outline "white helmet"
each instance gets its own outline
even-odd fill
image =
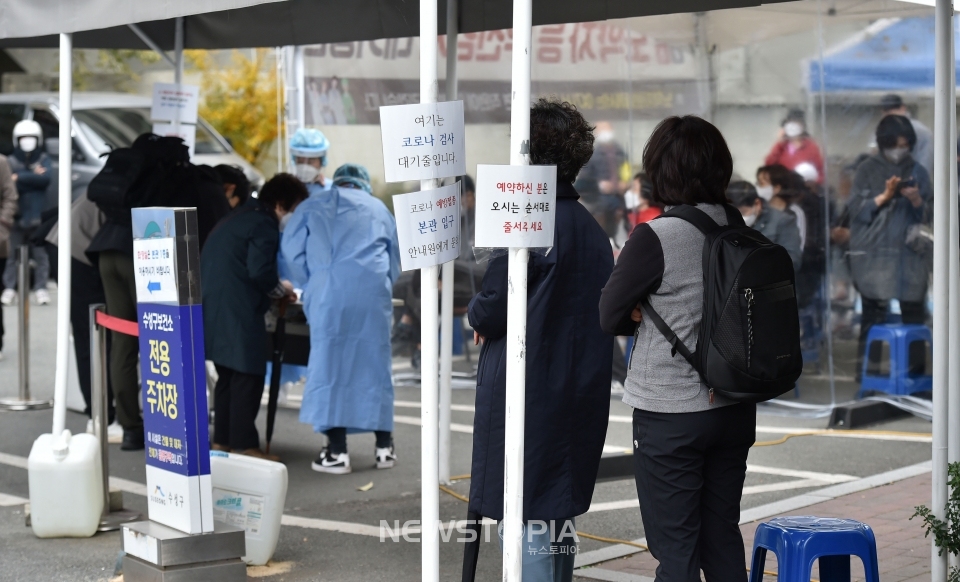
[[[21,120],[14,126],[13,133],[13,141],[16,143],[19,138],[30,136],[36,137],[38,141],[42,139],[42,130],[40,125],[36,121],[30,120]]]

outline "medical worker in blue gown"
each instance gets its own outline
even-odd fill
[[[303,289],[303,300],[311,335],[311,349],[300,417],[300,421],[327,435],[328,443],[312,464],[314,471],[337,474],[351,473],[351,466],[347,448],[347,433],[374,431],[376,436],[376,468],[393,468],[396,458],[392,439],[394,395],[391,372],[390,334],[392,319],[392,287],[399,274],[400,264],[395,220],[384,204],[372,195],[367,170],[360,165],[346,164],[337,170],[328,191],[314,193],[298,207],[285,226],[280,247],[295,284]]]
[[[321,131],[314,129],[298,129],[290,140],[290,152],[295,164],[295,174],[307,187],[312,196],[330,190],[333,182],[323,174],[323,169],[327,163],[327,153],[330,146],[330,142]]]

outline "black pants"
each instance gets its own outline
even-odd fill
[[[635,476],[644,530],[651,553],[659,562],[655,582],[699,582],[701,569],[707,582],[745,582],[747,578],[744,547],[739,525],[740,505],[748,452],[755,440],[756,406],[749,404],[737,404],[701,412],[669,414],[635,410],[633,415]]]
[[[73,332],[74,347],[77,364],[79,385],[85,402],[85,415],[91,416],[90,312],[88,307],[92,304],[102,304],[106,301],[103,287],[98,269],[72,258],[71,299],[70,319]],[[112,423],[115,413],[108,372],[108,421]],[[108,347],[110,342],[108,333]]]
[[[255,424],[264,388],[264,375],[254,375],[237,371],[219,364],[215,364],[219,377],[215,387],[214,404],[215,416],[214,443],[239,451],[259,448],[259,436]]]
[[[140,410],[140,386],[138,378],[138,369],[139,341],[137,337],[111,331],[109,366],[110,381],[116,402],[116,419],[126,432],[143,433],[143,422]],[[137,305],[133,257],[117,251],[106,251],[99,254],[99,270],[105,294],[108,314],[130,321],[137,321]]]
[[[866,339],[871,327],[886,322],[889,305],[889,301],[868,298],[861,295],[862,310],[860,331],[857,356],[856,381],[860,383],[863,367],[863,361],[866,345]],[[925,320],[925,304],[921,301],[904,301],[900,300],[902,323],[907,324],[923,324]]]
[[[337,427],[324,431],[329,441],[328,445],[331,454],[339,454],[347,452],[347,438],[346,428],[342,427]],[[376,447],[381,448],[389,448],[392,444],[392,433],[388,431],[374,431],[376,440]]]

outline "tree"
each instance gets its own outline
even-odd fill
[[[937,518],[931,509],[924,505],[916,507],[914,515],[909,518],[920,517],[924,521],[925,537],[933,535],[934,543],[938,549],[938,556],[946,552],[950,555],[960,555],[960,463],[950,463],[948,469],[948,482],[949,496],[946,505],[943,509],[944,519]],[[960,569],[952,568],[948,578],[949,582],[960,582]]]
[[[237,50],[231,51],[228,67],[221,67],[210,52],[198,50],[185,51],[185,55],[192,68],[202,74],[200,115],[233,144],[234,150],[253,164],[262,153],[277,138],[277,82],[276,69],[267,63],[268,49],[255,49],[252,58]]]

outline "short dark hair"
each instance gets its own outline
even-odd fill
[[[476,192],[475,182],[471,176],[465,174],[459,178],[461,185],[461,193],[470,192]]]
[[[249,197],[251,189],[250,183],[246,176],[240,168],[236,166],[224,164],[220,164],[214,168],[224,184],[231,184],[235,185],[233,196],[239,198],[239,205],[245,204]]]
[[[744,181],[731,182],[728,187],[726,193],[731,204],[738,207],[744,207],[753,206],[759,198],[756,188],[748,182]]]
[[[290,211],[295,205],[309,197],[306,186],[301,181],[291,174],[285,173],[279,173],[264,184],[259,193],[259,200],[270,209],[278,205],[285,211]]]
[[[562,182],[573,182],[582,168],[587,164],[593,154],[593,129],[573,104],[540,98],[531,108],[530,125],[530,162],[535,165],[557,165],[557,181]]]
[[[886,112],[898,109],[903,107],[904,103],[900,95],[894,94],[888,94],[881,97],[880,103],[882,110]]]
[[[652,184],[648,176],[643,172],[639,172],[634,176],[634,180],[640,181],[640,186],[639,197],[658,207],[658,204],[653,200],[652,193]]]
[[[644,148],[643,157],[643,166],[653,186],[652,195],[655,202],[666,205],[709,203],[722,204],[726,202],[725,191],[732,175],[733,164],[731,154],[721,133],[714,125],[696,116],[688,115],[682,117],[674,116],[664,119],[655,129]]]
[[[877,144],[880,149],[887,149],[896,147],[897,143],[899,137],[905,137],[909,144],[911,151],[916,144],[917,139],[915,130],[909,118],[899,115],[889,115],[880,120],[876,130],[876,138]]]
[[[771,185],[780,186],[781,190],[802,190],[806,189],[806,185],[802,176],[798,173],[780,164],[773,164],[771,165],[763,166],[758,169],[756,174],[766,173],[770,180]]]

